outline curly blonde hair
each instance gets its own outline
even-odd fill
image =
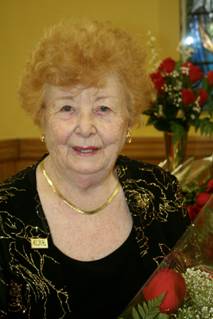
[[[102,79],[109,73],[115,73],[120,79],[129,98],[128,106],[130,118],[130,125],[136,124],[139,116],[149,103],[150,97],[150,88],[148,78],[145,71],[145,56],[143,48],[140,43],[127,32],[121,29],[114,27],[108,22],[89,21],[82,23],[61,23],[52,27],[43,37],[34,51],[26,65],[19,89],[19,95],[22,107],[31,115],[35,123],[41,125],[41,112],[43,105],[43,97],[46,83],[58,86],[70,86],[78,84],[83,84],[91,86],[95,86],[100,85]]]

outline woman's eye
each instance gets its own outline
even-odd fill
[[[98,112],[105,113],[109,112],[110,110],[110,108],[108,106],[102,105],[99,107],[98,108]]]
[[[65,105],[61,107],[60,111],[65,112],[69,112],[74,111],[73,107],[69,105]]]

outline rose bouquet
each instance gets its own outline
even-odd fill
[[[168,318],[185,319],[213,319],[213,194],[202,209],[192,225],[191,224],[169,255],[167,255],[163,261],[141,289],[120,317],[118,319],[164,319]]]
[[[213,196],[213,178],[211,178],[205,183],[200,185],[196,183],[193,183],[190,187],[186,188],[185,189],[185,203],[189,216],[192,222],[194,220],[199,212],[209,199],[212,194]]]
[[[174,134],[175,141],[176,140],[180,139],[189,129],[192,126],[203,135],[209,135],[213,134],[213,122],[212,118],[213,112],[213,71],[210,71],[205,75],[199,67],[188,61],[184,62],[180,61],[176,61],[171,58],[166,58],[161,62],[156,71],[150,74],[151,79],[154,87],[155,96],[151,104],[150,108],[144,111],[144,114],[148,116],[147,124],[152,124],[157,130],[175,133]]]
[[[213,194],[213,153],[212,155],[199,159],[195,159],[192,157],[188,159],[175,170],[173,171],[173,175],[175,175],[179,182],[182,188],[184,197],[184,203],[189,215],[192,222]]]

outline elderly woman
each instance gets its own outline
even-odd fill
[[[125,142],[130,140],[130,130],[147,104],[149,93],[148,82],[145,75],[143,50],[138,43],[124,31],[112,27],[109,23],[88,22],[84,24],[59,25],[53,28],[44,36],[27,64],[19,91],[23,107],[27,110],[41,129],[48,152],[38,163],[22,171],[1,184],[0,191],[0,308],[1,318],[28,318],[43,319],[90,318],[115,319],[125,308],[155,268],[157,260],[169,251],[186,228],[188,220],[182,207],[182,199],[180,190],[175,178],[160,168],[151,164],[134,161],[119,155]]]

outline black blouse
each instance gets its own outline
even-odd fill
[[[56,257],[60,262],[62,266],[62,270],[66,281],[67,290],[72,294],[72,311],[67,318],[72,318],[79,319],[86,318],[101,319],[117,318],[129,302],[135,295],[143,283],[145,278],[143,271],[143,265],[135,239],[134,229],[133,228],[127,239],[121,246],[109,255],[99,260],[85,262],[75,260],[66,256],[58,250],[55,251]]]
[[[116,164],[117,173],[125,195],[133,221],[133,228],[127,240],[116,250],[111,254],[97,261],[85,262],[74,260],[66,256],[54,246],[46,219],[42,209],[36,187],[36,170],[37,164],[24,170],[0,185],[0,318],[34,319],[57,319],[100,318],[115,319],[124,309],[158,264],[183,233],[189,222],[182,204],[182,195],[175,177],[154,165],[139,162],[120,156]],[[35,237],[43,247],[32,247],[32,241]],[[44,245],[47,241],[48,247]]]

